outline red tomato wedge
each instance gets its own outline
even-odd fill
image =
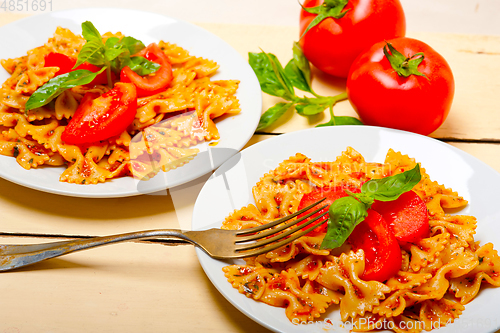
[[[355,227],[348,240],[355,250],[362,249],[365,254],[365,269],[361,277],[364,280],[374,280],[382,282],[395,275],[401,268],[402,257],[400,247],[389,225],[381,215],[372,209],[368,209],[368,217]]]
[[[371,208],[383,216],[390,226],[401,247],[408,248],[410,244],[418,241],[423,238],[429,237],[429,222],[426,204],[414,191],[410,191],[403,193],[397,200],[385,202],[379,201],[375,201]]]
[[[321,214],[328,211],[330,205],[336,200],[340,198],[348,196],[348,195],[345,191],[346,187],[339,186],[335,187],[319,187],[315,188],[312,192],[308,193],[303,196],[299,205],[298,210],[306,207],[318,201],[323,198],[327,198],[319,205],[319,207],[326,205],[328,206],[310,218],[313,218]],[[310,234],[325,233],[327,230],[327,223],[324,224],[313,230]],[[320,223],[325,220],[329,218],[329,214],[327,214],[314,223]],[[359,193],[359,189],[355,188],[347,188],[352,192]],[[304,223],[308,220],[301,222]]]
[[[137,109],[137,99],[135,85],[128,83],[123,83],[117,82],[115,87],[104,94],[94,99],[87,96],[82,99],[83,103],[80,104],[73,117],[66,127],[61,137],[63,141],[69,144],[84,144],[104,140],[122,133],[131,124],[135,117]]]
[[[144,77],[139,75],[133,71],[127,66],[123,68],[120,74],[120,81],[133,83],[137,89],[137,97],[143,97],[150,96],[158,93],[166,89],[170,84],[173,78],[172,68],[167,56],[165,54],[156,43],[152,43],[135,55],[136,56],[141,56],[162,66],[156,72]]]
[[[59,67],[59,71],[55,73],[55,77],[56,76],[70,72],[76,63],[76,59],[69,57],[64,54],[55,52],[51,52],[44,56],[44,63],[45,61],[44,67]]]

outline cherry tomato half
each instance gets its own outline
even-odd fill
[[[352,65],[347,81],[346,91],[351,104],[365,124],[399,129],[427,135],[436,130],[445,120],[450,110],[454,94],[454,78],[450,67],[444,58],[428,45],[418,40],[409,38],[398,38],[377,43],[360,55]],[[412,74],[407,77],[400,76],[392,66],[384,51],[387,43],[408,59],[418,59],[423,53],[423,60],[418,64],[417,70],[426,76]]]
[[[156,72],[144,77],[143,77],[132,71],[127,65],[123,68],[120,74],[120,82],[131,82],[137,87],[137,96],[140,97],[150,96],[158,93],[166,89],[169,85],[173,77],[171,64],[165,54],[156,43],[152,43],[135,55],[136,56],[141,56],[149,60],[160,64],[161,66]]]
[[[350,67],[358,55],[376,42],[405,36],[406,30],[406,21],[403,9],[399,0],[349,0],[343,9],[345,15],[340,18],[326,18],[317,25],[311,28],[300,40],[300,44],[307,59],[316,67],[322,71],[338,77],[347,77]],[[309,25],[317,16],[302,9],[300,15],[300,37]],[[302,7],[315,7],[323,4],[324,0],[305,0]]]
[[[355,250],[363,249],[365,256],[365,269],[363,273],[360,277],[365,280],[374,280],[382,282],[395,275],[401,269],[402,256],[400,247],[389,225],[381,215],[372,209],[368,209],[368,216],[359,224],[355,227],[348,240]]]
[[[82,99],[83,103],[79,106],[74,115],[66,127],[61,137],[63,141],[69,144],[82,144],[100,141],[121,134],[131,124],[135,117],[137,109],[137,99],[135,85],[128,83],[123,83],[117,82],[115,87],[97,98],[93,99],[88,96]]]

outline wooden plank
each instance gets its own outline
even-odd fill
[[[194,249],[191,245],[173,247],[154,244],[123,243],[71,254],[37,264],[27,269],[2,273],[0,312],[0,332],[92,332],[253,332],[263,333],[268,331],[241,313],[222,296],[211,283],[198,263]],[[37,239],[0,237],[0,243],[28,243],[49,241]]]

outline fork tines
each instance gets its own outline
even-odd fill
[[[248,229],[239,230],[237,234],[242,236],[237,238],[236,243],[236,251],[240,253],[242,257],[257,255],[262,253],[267,252],[285,245],[306,234],[328,221],[327,219],[311,226],[309,226],[324,216],[329,212],[326,211],[313,218],[309,218],[329,206],[325,205],[303,216],[298,219],[286,222],[318,205],[324,198],[317,202],[294,213],[283,218],[264,225]],[[297,224],[308,219],[304,224]],[[258,233],[263,230],[267,231]],[[303,229],[308,226],[310,228]],[[249,242],[255,240],[255,242]]]

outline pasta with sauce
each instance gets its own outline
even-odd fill
[[[59,67],[44,67],[44,57],[52,51],[76,58],[86,39],[60,26],[44,45],[28,51],[27,55],[12,59],[5,59],[0,62],[10,76],[0,87],[0,154],[14,157],[19,165],[26,169],[50,166],[65,166],[59,181],[78,184],[97,184],[117,177],[132,176],[145,181],[153,177],[161,170],[166,171],[182,166],[193,159],[199,150],[195,146],[205,141],[218,140],[220,136],[214,120],[224,115],[237,115],[241,110],[236,94],[239,84],[238,80],[210,80],[220,66],[214,61],[193,56],[179,46],[163,41],[157,44],[167,56],[173,70],[173,80],[165,90],[152,96],[138,98],[135,120],[122,134],[97,143],[85,145],[70,145],[61,140],[61,134],[79,106],[84,95],[90,91],[101,95],[111,88],[102,85],[74,87],[65,91],[49,104],[27,111],[24,106],[32,93],[56,75]],[[102,36],[104,41],[111,37],[123,38],[121,33],[107,33]]]
[[[369,331],[380,327],[389,328],[396,332],[416,332],[438,328],[452,322],[460,316],[466,304],[475,298],[483,284],[489,284],[496,287],[500,286],[500,258],[490,242],[481,246],[474,238],[477,221],[473,216],[446,214],[446,209],[463,207],[468,204],[458,193],[430,179],[425,169],[421,168],[422,178],[413,190],[425,202],[428,211],[430,234],[402,251],[401,266],[397,274],[385,281],[366,281],[360,278],[365,268],[365,257],[362,249],[355,250],[347,243],[335,250],[320,248],[325,233],[302,236],[288,245],[258,256],[245,259],[246,263],[223,267],[223,271],[229,283],[241,293],[248,297],[272,306],[285,308],[285,314],[293,324],[318,320],[333,305],[339,306],[341,321],[352,323],[356,331]],[[264,224],[297,211],[302,197],[317,187],[340,186],[359,187],[368,180],[386,177],[412,169],[417,163],[414,159],[389,149],[384,163],[367,163],[358,152],[348,147],[334,162],[313,162],[307,157],[299,153],[280,163],[278,167],[263,176],[253,188],[253,196],[255,203],[234,211],[223,222],[222,229],[242,229]]]

